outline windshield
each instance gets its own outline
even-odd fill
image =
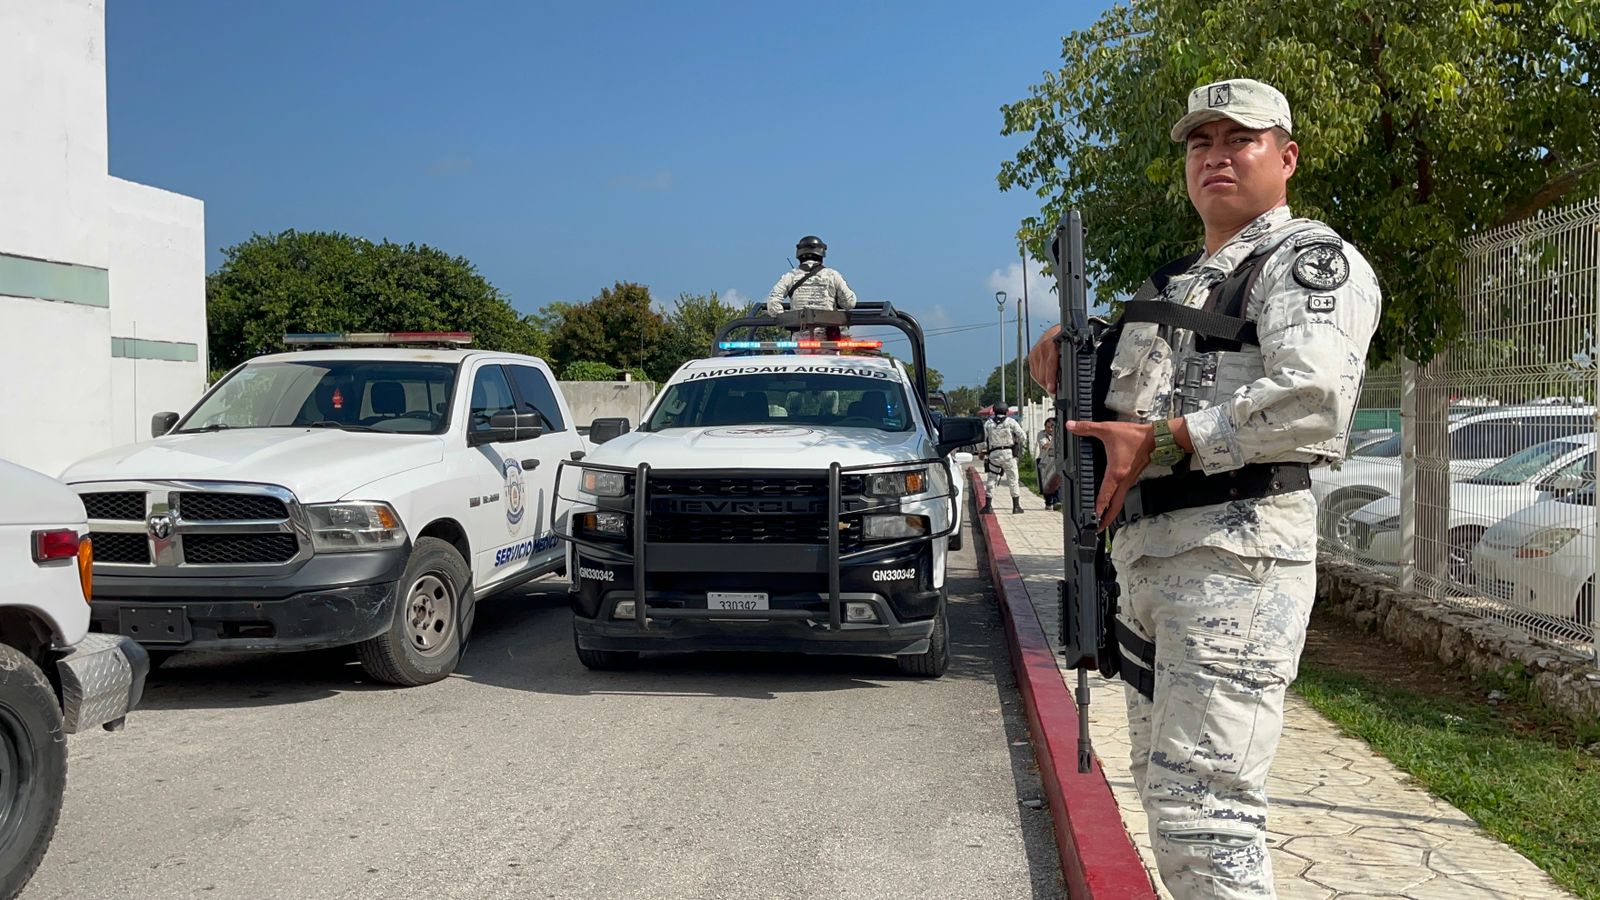
[[[247,365],[230,376],[191,413],[175,433],[241,428],[297,427],[331,427],[345,430],[439,434],[448,426],[451,396],[458,369],[455,364],[386,361],[323,360],[302,362],[278,361]]]
[[[641,430],[656,431],[669,428],[761,424],[860,427],[895,432],[911,431],[913,423],[902,385],[888,378],[806,372],[729,374],[672,384]]]
[[[1516,485],[1525,483],[1535,477],[1538,473],[1564,456],[1578,449],[1578,445],[1568,441],[1547,441],[1519,452],[1502,460],[1474,477],[1466,480],[1466,483],[1488,485]]]

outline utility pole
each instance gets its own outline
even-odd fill
[[[1000,327],[999,331],[1000,343],[999,372],[1001,396],[1000,403],[1002,412],[1006,406],[1006,369],[1004,357],[1004,339],[1005,335],[1004,316],[1006,309],[1006,292],[997,290],[995,297],[1000,319]]]

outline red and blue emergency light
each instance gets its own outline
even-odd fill
[[[883,342],[875,340],[842,340],[834,341],[805,339],[805,340],[773,341],[724,341],[719,343],[719,350],[786,350],[881,349]]]

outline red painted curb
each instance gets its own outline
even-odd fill
[[[1096,758],[1090,773],[1077,773],[1078,712],[1002,531],[993,514],[974,517],[987,547],[990,573],[1005,624],[1013,669],[1024,702],[1037,762],[1052,818],[1067,891],[1074,900],[1152,900],[1157,896],[1139,854],[1123,825],[1119,808]],[[976,473],[969,470],[976,509],[984,502],[985,491]]]

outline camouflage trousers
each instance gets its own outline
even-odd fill
[[[1265,836],[1267,809],[1265,782],[1281,737],[1285,689],[1296,677],[1315,590],[1315,563],[1240,556],[1214,547],[1200,547],[1169,558],[1145,556],[1118,571],[1123,591],[1120,618],[1139,636],[1156,644],[1153,701],[1126,687],[1133,774],[1146,814],[1162,881],[1175,898],[1271,898],[1276,896]]]
[[[996,488],[1003,479],[1013,498],[1020,497],[1018,464],[1013,449],[997,449],[989,451],[985,465],[985,493],[992,498]],[[993,470],[999,468],[999,473]]]

